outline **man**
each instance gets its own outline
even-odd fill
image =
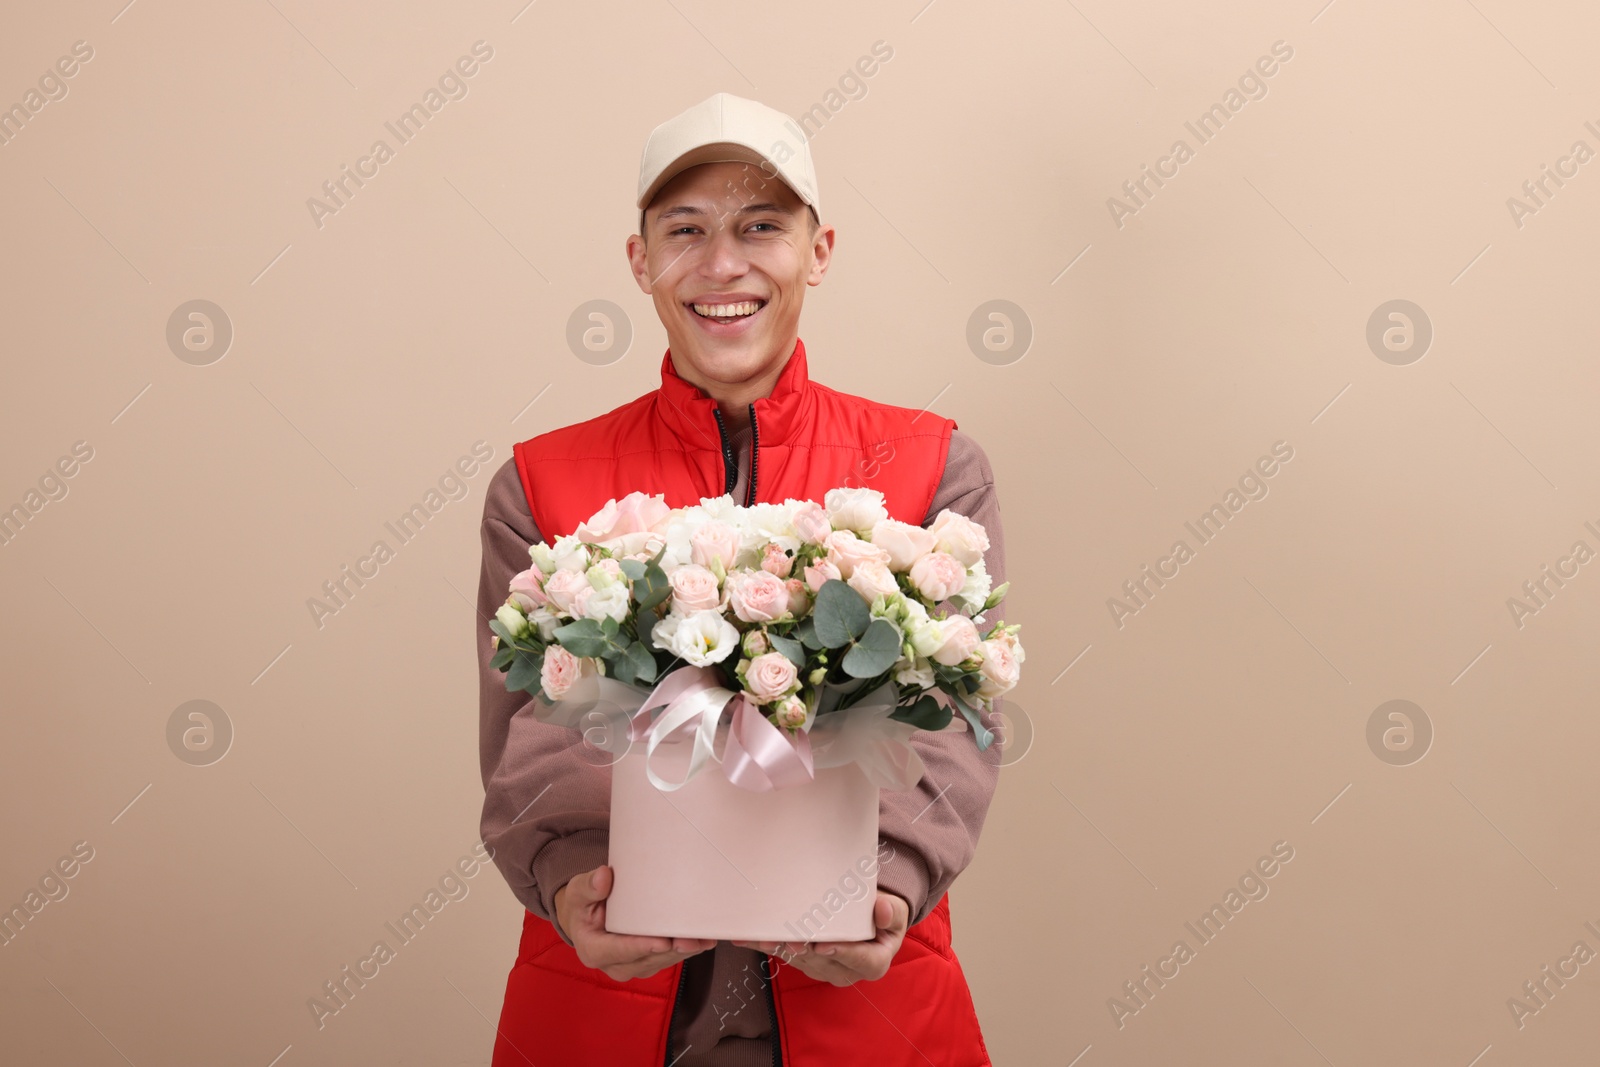
[[[490,630],[477,620],[481,706],[482,836],[526,913],[519,956],[509,978],[494,1056],[496,1067],[592,1064],[736,1067],[782,1063],[791,1067],[989,1064],[968,987],[951,947],[947,889],[973,857],[998,774],[1001,742],[980,753],[970,733],[918,733],[913,741],[928,770],[915,790],[882,792],[874,940],[842,943],[750,943],[606,933],[609,770],[573,731],[536,721],[527,693],[506,693],[503,674],[491,668]],[[730,492],[738,502],[821,498],[830,487],[867,485],[883,492],[892,518],[927,525],[947,506],[988,529],[987,567],[996,585],[1004,580],[1003,536],[992,473],[982,450],[947,418],[836,392],[812,381],[797,327],[806,287],[821,284],[831,261],[836,228],[821,223],[810,147],[789,117],[749,100],[719,93],[655,129],[643,152],[639,185],[640,231],[625,243],[631,270],[669,335],[660,388],[604,415],[521,442],[490,483],[483,520],[479,611],[487,618],[505,600],[509,578],[529,566],[528,546],[565,534],[612,498],[634,490],[663,494],[674,508]]]

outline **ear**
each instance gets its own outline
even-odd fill
[[[630,235],[625,244],[625,254],[629,262],[630,270],[642,292],[648,295],[652,292],[646,245],[642,237],[638,235]]]
[[[807,279],[807,284],[813,286],[820,285],[830,265],[836,231],[832,225],[821,225],[812,241],[813,265]]]

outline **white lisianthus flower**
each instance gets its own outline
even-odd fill
[[[520,610],[512,604],[508,603],[501,605],[496,612],[496,618],[515,638],[527,637],[531,631],[528,620]]]
[[[597,590],[602,590],[610,586],[625,583],[626,580],[621,570],[619,561],[613,558],[606,558],[598,561],[586,571],[586,577],[591,586]]]
[[[895,665],[893,676],[894,681],[902,685],[913,685],[923,689],[932,689],[935,683],[935,677],[931,662],[925,657],[919,655],[913,659],[904,657]]]
[[[740,633],[719,611],[709,610],[682,616],[670,614],[658,622],[651,631],[653,641],[658,648],[662,648],[696,666],[705,666],[720,662],[739,649]]]
[[[985,560],[981,559],[968,570],[966,580],[960,591],[951,599],[964,610],[971,612],[981,610],[992,590],[992,577],[987,573]]]
[[[628,586],[623,583],[616,583],[594,591],[583,603],[582,610],[585,617],[597,620],[609,617],[621,623],[626,617],[629,610],[630,598]]]
[[[864,488],[837,488],[828,491],[824,499],[824,505],[834,530],[848,529],[863,535],[868,535],[876,523],[889,517],[881,491]]]

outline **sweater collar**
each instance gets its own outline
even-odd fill
[[[794,349],[769,394],[754,402],[756,424],[761,447],[786,443],[810,415],[813,400],[804,344],[798,337]],[[677,374],[669,348],[663,357],[658,394],[666,403],[658,405],[658,414],[672,432],[689,447],[721,450],[716,414],[718,403],[702,390]]]

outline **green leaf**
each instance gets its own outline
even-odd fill
[[[953,700],[972,728],[980,751],[984,751],[993,743],[994,737],[993,733],[982,724],[979,714],[957,695],[951,694]]]
[[[497,618],[491,618],[488,623],[489,627],[493,633],[497,634],[501,639],[503,643],[510,643],[513,639],[512,635],[502,622]]]
[[[665,600],[671,594],[671,586],[664,571],[653,559],[646,567],[644,573],[640,579],[635,580],[632,586],[632,592],[641,611],[648,610]]]
[[[491,661],[491,668],[504,671],[511,662],[516,654],[516,649],[507,644],[502,644],[497,649]]]
[[[888,716],[892,719],[905,722],[924,730],[941,730],[953,720],[953,712],[950,706],[939,701],[930,694],[925,694],[911,704],[902,706]]]
[[[646,564],[642,561],[631,559],[624,559],[618,562],[622,572],[628,579],[636,581],[644,576],[646,569]]]
[[[515,654],[515,659],[507,673],[506,680],[507,691],[527,690],[531,686],[537,687],[540,683],[543,656],[519,650]]]
[[[773,647],[787,658],[798,668],[804,668],[806,664],[806,656],[805,649],[801,641],[768,631],[767,636]]]
[[[562,646],[575,655],[583,657],[600,657],[608,648],[610,644],[598,622],[592,619],[581,619],[557,628],[554,636]]]
[[[635,683],[633,664],[631,660],[624,652],[605,657],[606,674],[620,682],[630,685]]]
[[[807,616],[796,625],[792,632],[792,637],[800,640],[804,647],[812,649],[818,649],[822,647],[821,640],[816,636],[814,620],[811,616]]]
[[[900,637],[895,627],[885,619],[873,619],[853,646],[845,655],[841,665],[848,674],[856,678],[872,678],[890,669],[900,656]]]
[[[837,648],[845,645],[868,629],[871,619],[866,601],[842,579],[828,579],[818,590],[812,616],[817,637],[826,648]]]
[[[603,618],[600,622],[601,629],[604,635],[608,638],[614,638],[620,630],[620,623],[614,618],[608,615]]]
[[[633,680],[638,684],[653,684],[656,678],[657,670],[655,659],[643,643],[635,642],[627,646],[621,659],[630,667]]]

